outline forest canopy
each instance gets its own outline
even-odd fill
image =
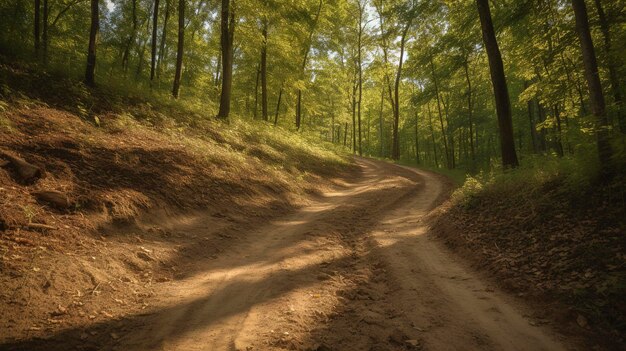
[[[623,106],[626,47],[626,1],[620,0],[408,0],[31,0],[0,0],[0,51],[10,60],[28,60],[47,70],[82,78],[87,86],[128,86],[163,99],[175,99],[202,106],[205,117],[256,119],[317,135],[324,140],[351,148],[354,153],[406,161],[439,168],[461,168],[472,171],[497,167],[514,167],[538,155],[553,157],[586,157],[604,175],[610,175],[623,165],[626,112]]]

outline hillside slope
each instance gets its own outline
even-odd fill
[[[523,297],[537,307],[543,315],[541,323],[558,325],[562,333],[572,338],[585,337],[590,349],[623,349],[625,341],[626,309],[624,298],[626,291],[626,235],[626,207],[624,203],[624,179],[617,176],[610,184],[602,184],[592,180],[588,182],[574,172],[555,170],[545,162],[543,170],[520,170],[516,173],[500,175],[494,179],[470,179],[432,218],[432,229],[447,245],[468,259],[472,264],[510,292]]]
[[[186,116],[190,111],[172,109],[173,117],[146,101],[136,100],[124,111],[122,103],[112,103],[102,91],[89,91],[79,87],[80,94],[74,96],[67,81],[60,92],[44,83],[46,79],[12,67],[3,66],[0,124],[0,283],[0,315],[0,340],[4,341],[41,335],[83,323],[108,319],[147,308],[159,283],[181,278],[194,273],[185,269],[186,261],[200,257],[210,259],[223,248],[225,228],[234,228],[245,236],[245,222],[265,221],[305,204],[308,197],[341,180],[327,180],[335,175],[354,171],[342,157],[290,132],[252,122],[219,123],[200,116]],[[179,230],[200,217],[211,218],[204,237],[196,237]],[[18,163],[23,161],[42,171],[29,179],[20,173]],[[86,112],[82,106],[91,106]]]

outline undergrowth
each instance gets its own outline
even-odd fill
[[[558,301],[568,310],[557,312],[565,321],[574,324],[573,329],[585,333],[598,332],[599,339],[610,338],[609,347],[614,343],[620,343],[626,327],[623,298],[626,293],[626,235],[626,177],[617,158],[614,162],[615,174],[610,180],[600,178],[594,150],[589,150],[576,157],[554,158],[543,156],[527,157],[518,169],[483,172],[468,177],[461,187],[454,191],[448,210],[435,218],[434,230],[453,248],[463,253],[478,266],[491,272],[501,284],[515,292],[534,296],[543,301]],[[616,147],[616,153],[619,157],[621,151]]]

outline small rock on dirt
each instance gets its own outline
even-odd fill
[[[146,253],[142,251],[138,251],[136,254],[137,257],[145,261],[153,261],[153,258],[149,255]]]
[[[71,208],[72,204],[67,195],[61,192],[57,191],[52,191],[49,190],[45,191],[36,191],[31,194],[39,201],[51,205],[56,208],[61,209],[66,209]]]

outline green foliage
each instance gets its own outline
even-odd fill
[[[277,125],[292,131],[298,103],[297,92],[302,92],[300,132],[347,149],[360,144],[364,155],[386,158],[391,155],[394,119],[394,84],[399,65],[399,36],[410,19],[405,56],[398,89],[400,158],[406,161],[419,159],[420,167],[462,169],[461,173],[491,172],[498,169],[499,144],[488,62],[484,51],[475,1],[465,0],[396,0],[277,1],[237,0],[232,105],[233,119],[260,119],[262,102],[259,73],[262,48],[267,46],[267,98],[269,123],[277,117]],[[11,62],[0,81],[7,81],[19,91],[1,93],[4,97],[22,94],[64,107],[91,121],[102,110],[112,109],[117,114],[129,113],[142,122],[173,128],[165,114],[184,126],[199,125],[216,114],[221,80],[219,2],[186,0],[184,63],[180,100],[170,98],[176,55],[178,17],[174,0],[160,2],[157,36],[156,78],[150,82],[152,0],[104,1],[100,3],[100,30],[97,53],[96,81],[101,88],[95,93],[81,83],[85,66],[89,21],[89,6],[87,1],[49,0],[47,27],[40,23],[40,52],[34,52],[34,2],[0,0],[0,51],[5,55],[1,61]],[[571,4],[559,0],[518,2],[509,0],[491,4],[511,96],[516,149],[526,167],[533,168],[534,159],[587,157],[594,144],[596,127],[590,112],[579,44],[575,35]],[[600,1],[608,15],[610,43],[608,47],[595,2],[587,4],[609,113],[617,167],[624,166],[623,132],[619,129],[620,114],[626,114],[615,101],[615,88],[624,95],[626,26],[618,19],[624,17],[624,0]],[[22,71],[28,72],[26,81],[16,82]],[[261,34],[265,23],[267,27],[267,43]],[[609,72],[615,72],[616,85]]]

